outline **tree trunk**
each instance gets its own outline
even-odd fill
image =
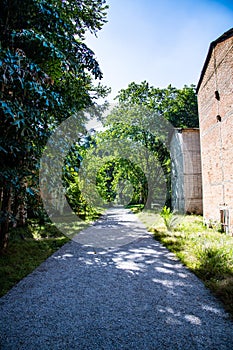
[[[18,212],[17,225],[18,227],[22,227],[25,226],[27,217],[27,210],[25,200],[25,198],[23,198],[24,201],[19,204],[18,208]]]
[[[0,230],[0,250],[4,250],[7,247],[9,238],[9,224],[10,220],[11,204],[11,188],[7,188],[7,189],[2,188],[1,195],[1,205]]]

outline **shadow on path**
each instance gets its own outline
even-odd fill
[[[106,249],[120,247],[129,243],[141,237],[149,236],[145,227],[130,210],[125,209],[122,207],[115,207],[117,208],[112,208],[106,211],[104,215],[91,226],[81,232],[72,238],[73,240],[83,245],[88,246],[95,248],[102,248]]]
[[[138,349],[147,350],[188,349],[233,350],[233,324],[215,299],[198,279],[184,267],[171,253],[152,238],[145,230],[142,236],[124,246],[111,249],[96,249],[72,241],[64,246],[0,300],[0,313],[1,349],[49,350],[58,349],[88,349],[92,350],[105,349]],[[101,232],[109,229],[103,222],[95,224],[101,226]]]

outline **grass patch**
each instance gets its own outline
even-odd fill
[[[7,293],[15,284],[30,273],[51,255],[71,239],[63,235],[62,234],[55,225],[51,223],[47,223],[43,225],[39,224],[38,220],[30,220],[27,226],[22,228],[12,229],[10,233],[10,238],[9,245],[6,251],[2,252],[0,255],[0,297]],[[91,222],[100,217],[99,216],[91,216],[87,218],[87,221],[74,221],[72,228],[72,232],[76,234],[83,229],[89,226]],[[64,231],[67,227],[61,223],[61,227]]]
[[[9,245],[6,251],[2,252],[0,256],[0,296],[2,296],[8,292],[15,284],[30,273],[45,260],[63,245],[69,241],[69,239],[61,234],[59,230],[51,224],[48,224],[41,226],[35,222],[31,222],[27,227],[15,229],[11,231]]]
[[[160,215],[145,211],[138,214],[140,219],[154,235],[154,238],[159,241],[171,251],[192,271],[201,279],[204,283],[222,302],[226,310],[233,316],[233,237],[219,232],[217,229],[210,229],[204,226],[202,217],[193,215],[189,216],[179,216],[177,225],[173,230],[168,231]]]
[[[138,213],[142,211],[144,207],[144,205],[142,204],[134,204],[132,205],[128,204],[125,208],[129,209],[134,213]]]
[[[30,273],[45,260],[58,249],[68,241],[68,238],[64,237],[54,238],[38,240],[32,240],[10,241],[7,251],[0,256],[0,279],[1,283],[0,292],[0,296],[2,296],[6,293],[19,281]]]

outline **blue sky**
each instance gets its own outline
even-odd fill
[[[102,83],[112,88],[112,93],[109,97],[110,101],[121,88],[126,88],[130,82],[134,81],[138,83],[146,79],[153,86],[162,88],[171,85],[181,89],[184,85],[197,84],[206,57],[210,42],[214,40],[233,26],[233,1],[214,0],[106,0],[109,6],[108,15],[108,22],[98,34],[97,38],[88,34],[85,42],[95,53],[104,76]]]

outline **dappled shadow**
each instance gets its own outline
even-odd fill
[[[121,312],[125,313],[124,309],[129,307],[127,314],[127,321],[132,322],[131,318],[136,318],[144,323],[146,319],[152,327],[150,332],[158,339],[166,334],[167,340],[163,340],[163,344],[169,347],[172,342],[178,342],[180,349],[190,347],[194,349],[200,348],[207,349],[218,349],[214,345],[218,344],[220,334],[219,329],[227,322],[227,317],[222,308],[200,281],[181,264],[177,258],[159,243],[147,238],[130,244],[120,249],[116,249],[109,252],[104,250],[95,251],[87,247],[80,247],[84,254],[77,257],[74,249],[72,259],[77,259],[82,266],[86,266],[91,274],[95,275],[95,271],[99,271],[102,276],[96,287],[99,293],[104,290],[106,299],[112,299],[118,309],[120,304]],[[231,349],[232,341],[231,346],[226,345],[226,349]],[[107,306],[102,298],[103,306]],[[124,299],[120,300],[123,293]],[[168,331],[163,331],[165,326]],[[180,332],[178,338],[176,332]],[[154,323],[152,326],[152,318]]]
[[[139,238],[140,237],[144,237],[147,233],[143,224],[139,220],[135,219],[135,215],[129,210],[122,208],[112,208],[107,210],[105,214],[100,217],[95,223],[86,229],[73,236],[73,240],[83,245],[88,246],[95,248],[113,248],[122,246]]]
[[[176,239],[176,231],[171,231],[169,236],[168,232],[157,231],[156,229],[155,229],[151,231],[153,234],[154,239],[159,240],[157,241],[162,241],[165,239],[166,241],[165,246],[169,249],[170,249],[174,252],[179,252],[184,250],[185,242],[184,242],[180,240]]]
[[[233,325],[219,304],[199,280],[182,265],[176,257],[156,241],[149,233],[123,246],[109,249],[97,248],[72,241],[65,245],[1,300],[2,317],[0,322],[3,341],[6,349],[42,349],[46,348],[57,349],[63,348],[84,349],[161,349],[198,349],[203,350],[232,349]]]

